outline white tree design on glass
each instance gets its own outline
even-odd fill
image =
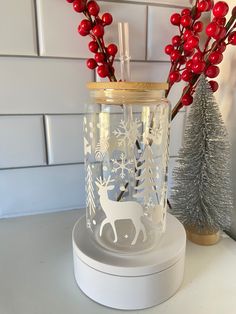
[[[163,139],[162,140],[163,129],[161,125],[161,123],[159,123],[159,125],[157,127],[150,129],[148,136],[148,140],[152,142],[151,143],[158,145],[160,145],[161,144]]]
[[[101,177],[96,180],[96,184],[98,188],[98,193],[100,197],[100,203],[103,210],[106,216],[102,223],[101,223],[99,235],[102,236],[103,229],[106,224],[110,224],[114,233],[114,243],[118,242],[118,237],[115,223],[116,221],[130,219],[135,227],[135,236],[131,244],[132,245],[136,244],[140,232],[144,233],[143,234],[143,242],[147,240],[146,230],[144,225],[142,221],[143,213],[143,209],[141,205],[137,202],[133,201],[122,202],[110,200],[108,196],[108,191],[114,190],[115,186],[108,184],[114,182],[114,180],[110,180],[110,175],[107,180],[101,178]]]
[[[93,212],[94,214],[96,209],[95,205],[95,202],[94,191],[92,175],[92,170],[89,164],[87,167],[86,184],[86,206],[89,210],[90,216]]]
[[[164,226],[165,222],[165,218],[167,209],[167,191],[168,189],[166,181],[162,189],[161,194],[160,201],[160,205],[162,209],[162,212],[161,221]]]
[[[139,198],[143,199],[144,203],[146,204],[150,202],[150,198],[153,198],[153,196],[157,195],[156,190],[158,174],[158,169],[154,161],[153,157],[153,153],[151,148],[150,145],[146,145],[143,154],[140,158],[137,164],[136,179],[138,183],[138,185],[134,188],[137,192],[134,196],[135,198]]]
[[[102,161],[104,159],[105,155],[109,148],[109,136],[106,134],[104,134],[100,139],[96,146],[95,151],[95,159],[98,161]]]
[[[139,128],[140,128],[142,124],[140,120],[137,119],[133,120],[129,119],[127,122],[123,120],[121,120],[119,125],[118,128],[113,131],[113,133],[116,137],[118,140],[118,145],[121,146],[125,146],[127,145],[132,147],[133,146],[134,146],[140,135]]]
[[[84,136],[84,155],[87,156],[87,154],[91,154],[91,146],[86,138]]]
[[[121,153],[119,159],[111,159],[112,163],[113,163],[113,167],[112,172],[115,173],[119,173],[120,177],[123,179],[124,179],[126,174],[132,174],[134,171],[133,167],[134,165],[134,160],[132,159],[127,159],[125,154],[123,153]]]

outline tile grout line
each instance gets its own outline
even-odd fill
[[[46,165],[49,165],[49,152],[48,141],[47,132],[46,117],[44,113],[43,118],[43,124],[44,140],[45,156],[46,161]]]
[[[4,168],[0,168],[0,171],[15,170],[24,169],[41,168],[48,168],[60,166],[60,167],[63,166],[81,165],[84,165],[84,162],[73,162],[71,163],[60,163],[56,164],[40,165],[24,166],[8,167]]]
[[[33,2],[34,8],[35,26],[35,31],[36,41],[37,57],[41,56],[40,55],[40,49],[39,34],[38,18],[37,2],[37,0],[34,0]]]
[[[0,112],[0,117],[8,116],[12,117],[13,116],[43,116],[41,115],[50,116],[57,115],[62,116],[75,115],[82,116],[86,113],[80,112],[82,113],[74,113],[76,112],[68,113],[46,113],[41,112],[37,113],[9,113],[1,114]]]
[[[89,58],[87,57],[75,57],[57,56],[53,56],[29,55],[24,55],[4,54],[0,54],[0,59],[3,58],[9,58],[30,59],[37,59],[44,60],[42,59],[49,60],[56,60],[81,61],[85,61]],[[140,63],[144,62],[149,63],[170,63],[170,61],[166,60],[157,60],[159,59],[152,60],[148,60],[142,59],[144,60],[138,59],[140,60],[134,59],[133,60],[132,58],[131,63]],[[118,60],[120,59],[115,59],[116,62],[120,61]]]
[[[186,7],[191,5],[186,3],[179,4],[181,5],[176,4],[164,3],[155,3],[152,1],[134,1],[124,0],[121,2],[120,0],[119,2],[115,0],[102,0],[105,2],[113,2],[117,3],[117,2],[122,4],[123,3],[138,5],[145,5],[157,7],[167,7],[183,9],[181,8]]]

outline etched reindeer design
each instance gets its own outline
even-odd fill
[[[98,193],[100,197],[100,203],[105,214],[106,218],[102,221],[100,229],[100,236],[102,236],[103,229],[106,224],[110,224],[113,230],[115,239],[114,240],[115,244],[118,240],[117,233],[115,223],[118,220],[130,219],[135,227],[135,236],[131,244],[132,245],[136,244],[140,231],[142,231],[143,235],[143,243],[147,238],[145,227],[141,219],[143,216],[143,209],[141,205],[135,201],[131,201],[121,202],[110,200],[108,196],[108,191],[113,190],[115,186],[108,183],[112,183],[115,180],[110,180],[110,175],[107,180],[102,180],[102,178],[97,179],[96,184],[98,188]]]

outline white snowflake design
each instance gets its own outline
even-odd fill
[[[128,174],[132,174],[134,170],[132,166],[134,165],[134,160],[132,159],[127,159],[124,153],[121,153],[119,159],[111,159],[113,164],[113,167],[112,172],[117,173],[118,171],[120,176],[123,180],[125,177],[126,173]]]
[[[136,141],[139,137],[139,128],[140,128],[142,124],[140,120],[136,119],[134,120],[129,120],[126,122],[123,120],[121,120],[118,128],[113,131],[113,133],[116,137],[118,140],[118,145],[121,146],[127,145],[130,146],[134,146]]]

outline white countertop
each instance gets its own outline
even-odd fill
[[[119,311],[104,307],[88,299],[79,289],[76,284],[73,273],[71,234],[73,226],[83,212],[82,209],[64,212],[0,220],[0,314],[92,314],[121,313],[127,311]],[[159,306],[141,311],[134,311],[130,313],[159,314],[178,314],[182,313],[193,314],[236,314],[236,242],[226,236],[216,245],[209,247],[202,247],[189,242],[187,246],[185,276],[183,284],[177,294]]]

